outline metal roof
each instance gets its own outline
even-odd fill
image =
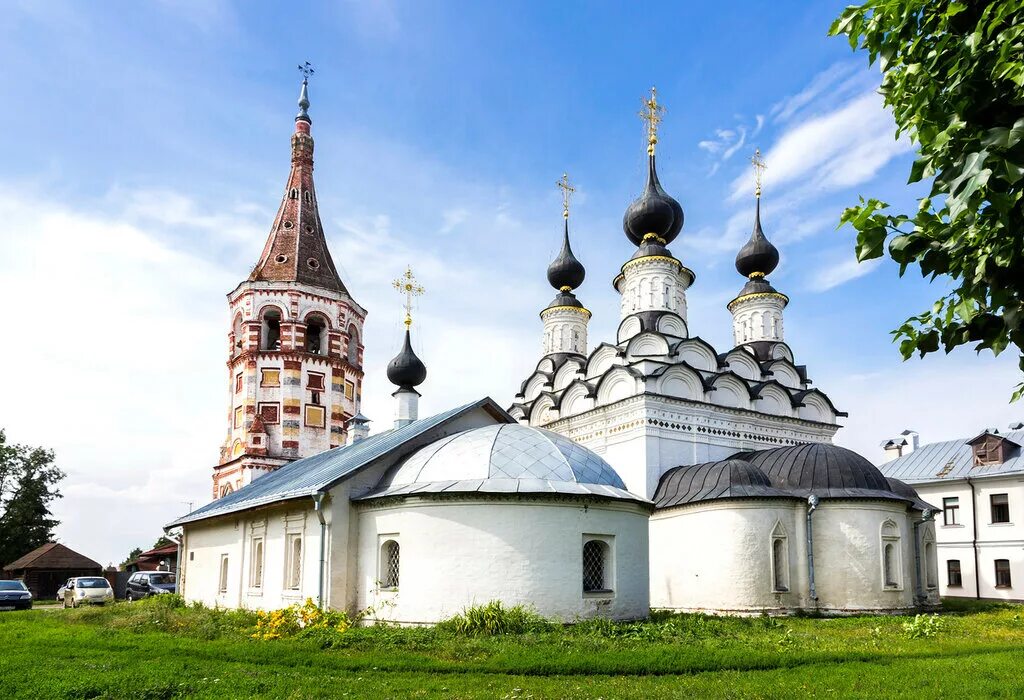
[[[514,424],[474,428],[437,440],[415,452],[383,478],[378,489],[356,500],[362,500],[407,495],[478,492],[483,493],[588,495],[608,498],[649,502],[628,492],[620,477],[608,463],[595,453],[559,434],[537,428]]]
[[[668,470],[660,479],[654,498],[655,506],[660,509],[697,502],[722,499],[747,498],[800,498],[794,494],[772,486],[767,476],[755,466],[743,460],[731,459],[722,461],[689,466],[681,466]]]
[[[980,466],[973,466],[973,451],[966,438],[923,445],[910,453],[882,465],[878,468],[887,476],[896,478],[908,483],[922,483],[947,481],[972,477],[983,477],[1024,472],[1024,450],[1018,451],[1016,455],[999,464]],[[996,435],[1017,444],[1024,444],[1024,430],[1008,432]]]
[[[411,423],[400,428],[384,431],[353,443],[292,462],[209,504],[175,520],[166,527],[171,527],[241,511],[280,501],[309,496],[329,488],[368,464],[392,454],[399,448],[416,449],[438,435],[425,435],[447,422],[480,407],[500,421],[515,422],[489,397]]]

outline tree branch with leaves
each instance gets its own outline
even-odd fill
[[[859,262],[888,255],[898,263],[901,277],[912,267],[928,278],[948,277],[953,288],[926,310],[907,319],[893,334],[904,359],[973,343],[976,350],[999,354],[1012,344],[1021,355],[1018,366],[1024,372],[1024,20],[1024,2],[1013,0],[958,2],[931,0],[878,0],[847,8],[831,27],[830,35],[847,35],[852,48],[867,50],[869,65],[879,64],[883,74],[881,93],[897,124],[897,137],[906,136],[917,146],[917,157],[910,170],[908,184],[931,178],[931,189],[912,214],[892,213],[887,203],[870,197],[843,211],[840,224],[850,223],[857,231],[856,254]],[[1024,395],[1024,381],[1013,392],[1013,401]]]

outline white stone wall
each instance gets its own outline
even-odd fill
[[[945,498],[956,497],[959,505],[958,524],[945,525],[944,513],[940,510],[934,524],[938,551],[938,572],[941,596],[977,597],[1006,600],[1024,600],[1024,484],[1017,476],[973,478],[974,491],[973,498],[970,485],[962,478],[913,485],[923,500],[941,509]],[[991,510],[991,495],[1007,494],[1009,505],[1010,523],[992,523]],[[1011,587],[996,587],[995,564],[996,559],[1008,559],[1011,571]],[[949,586],[948,563],[951,559],[960,561],[962,585],[958,587]],[[977,550],[978,571],[975,571],[975,546]],[[977,521],[977,535],[974,528],[975,516]]]
[[[413,499],[383,507],[361,506],[359,533],[359,608],[375,607],[380,618],[405,623],[428,623],[446,619],[470,606],[500,600],[507,605],[521,604],[533,607],[542,615],[567,621],[599,615],[619,619],[644,618],[648,612],[648,514],[642,507],[624,503],[589,503],[541,501],[447,500]],[[605,537],[611,543],[614,594],[585,594],[582,590],[582,549],[585,536]],[[381,544],[390,537],[399,542],[401,555],[400,584],[396,592],[378,590]]]
[[[206,605],[231,608],[278,609],[309,598],[318,599],[320,524],[313,510],[312,499],[301,499],[276,508],[214,519],[186,526],[183,548],[182,592],[187,602],[199,601]],[[288,586],[286,565],[291,535],[300,537],[302,544],[299,587],[293,589]],[[263,538],[263,575],[259,585],[254,585],[253,537]],[[221,560],[225,555],[228,560],[227,591],[220,591]]]
[[[687,317],[686,291],[692,280],[688,273],[682,271],[679,263],[669,258],[652,256],[628,262],[623,271],[623,280],[617,285],[621,295],[620,314],[623,319],[631,314],[642,311],[672,311],[686,321]]]
[[[587,327],[590,316],[589,312],[583,309],[564,307],[543,310],[541,314],[544,329],[543,348],[543,355],[555,353],[574,353],[584,355],[588,353]]]
[[[651,599],[653,608],[747,613],[788,611],[800,608],[839,613],[900,610],[913,608],[916,581],[912,523],[903,504],[892,502],[823,500],[812,516],[817,603],[810,596],[807,555],[806,503],[771,500],[737,500],[711,502],[656,512],[651,521]],[[883,584],[882,526],[887,520],[895,524],[897,532],[899,586],[890,589]],[[789,568],[787,592],[773,591],[772,540],[782,534]],[[931,591],[931,602],[937,602],[936,592]]]
[[[783,310],[787,302],[781,295],[765,294],[756,294],[730,304],[730,310],[733,316],[734,345],[738,345],[755,341],[784,341]]]

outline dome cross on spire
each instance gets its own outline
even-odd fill
[[[664,106],[657,102],[657,95],[656,88],[652,86],[649,98],[641,98],[644,108],[638,113],[642,120],[646,122],[648,135],[648,155],[654,155],[655,151],[655,147],[658,141],[657,134],[658,125],[662,120],[665,110]]]
[[[298,70],[303,74],[303,79],[298,102],[299,111],[296,117],[296,121],[302,121],[311,122],[307,111],[310,105],[308,94],[308,78],[316,72],[309,61],[305,61],[304,63],[297,66]]]
[[[767,169],[767,165],[762,157],[759,149],[756,149],[754,156],[750,159],[754,169],[755,191],[755,197],[760,198],[762,190],[763,172]]]
[[[405,311],[405,316],[404,323],[407,329],[412,325],[411,309],[412,310],[413,297],[423,295],[425,290],[414,277],[410,266],[408,266],[406,271],[400,278],[393,280],[393,287],[407,297],[404,305]]]
[[[563,173],[562,178],[555,183],[562,190],[563,208],[563,219],[569,219],[569,208],[571,196],[575,193],[576,189],[570,183],[568,179],[567,173]]]

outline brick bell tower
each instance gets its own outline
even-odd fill
[[[262,254],[248,278],[227,295],[232,324],[229,336],[229,396],[228,429],[218,465],[213,469],[213,496],[214,500],[291,461],[343,445],[346,441],[347,421],[360,411],[363,348],[361,340],[366,311],[352,299],[339,275],[326,244],[313,181],[313,142],[308,106],[308,77],[313,71],[306,62],[293,135],[291,139],[291,168],[283,198]]]

